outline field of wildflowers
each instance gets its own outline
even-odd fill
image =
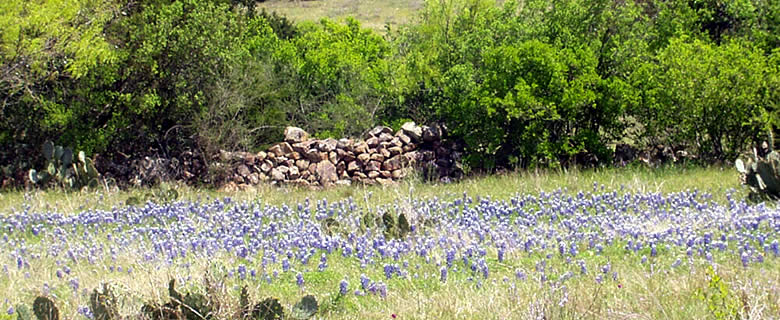
[[[735,190],[704,191],[692,188],[675,192],[643,191],[620,184],[582,183],[577,187],[514,193],[506,198],[486,193],[452,193],[420,197],[412,193],[386,201],[374,201],[375,194],[392,191],[376,188],[340,199],[318,200],[316,192],[299,202],[270,203],[261,198],[242,200],[208,195],[192,199],[72,212],[33,209],[30,205],[0,215],[0,284],[4,317],[14,319],[20,305],[29,305],[39,295],[51,297],[65,319],[94,318],[89,301],[92,290],[107,284],[117,295],[120,314],[128,318],[142,318],[141,308],[145,303],[166,301],[168,281],[174,280],[183,291],[205,293],[219,302],[212,310],[214,319],[232,319],[240,316],[240,293],[244,286],[253,298],[275,297],[288,309],[304,295],[312,295],[320,302],[316,317],[328,319],[542,319],[581,318],[662,319],[721,318],[770,319],[780,314],[780,213],[773,203],[747,204]]]

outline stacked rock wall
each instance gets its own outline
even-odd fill
[[[403,178],[418,170],[422,170],[425,178],[446,181],[460,178],[463,173],[458,163],[462,150],[455,144],[443,138],[446,133],[442,126],[419,126],[412,122],[407,122],[396,133],[389,127],[378,126],[366,133],[363,140],[347,139],[309,139],[309,135],[300,128],[288,127],[285,131],[285,141],[277,144],[265,151],[257,153],[234,152],[234,153],[223,152],[221,158],[230,164],[231,172],[226,186],[240,188],[264,183],[271,184],[285,184],[301,186],[319,186],[344,185],[356,182],[370,184],[388,184]]]

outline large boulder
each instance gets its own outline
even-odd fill
[[[383,133],[389,134],[392,135],[393,131],[392,129],[386,126],[378,126],[368,131],[364,137],[366,139],[370,138],[371,137],[378,137]]]
[[[399,155],[389,159],[384,162],[381,168],[388,171],[392,171],[396,170],[401,169],[402,165],[402,156]]]
[[[273,154],[277,157],[281,157],[291,153],[293,152],[293,150],[290,144],[286,142],[284,142],[273,146],[269,148],[269,152]]]
[[[417,143],[417,142],[421,141],[423,133],[423,128],[415,124],[415,122],[407,122],[402,125],[401,130],[404,134],[410,138],[413,142]]]
[[[438,125],[435,125],[431,126],[427,126],[423,127],[423,135],[422,137],[425,142],[431,142],[440,140],[442,136],[442,132],[440,127]]]
[[[337,140],[331,138],[327,138],[327,139],[319,141],[317,144],[317,148],[321,151],[325,152],[329,152],[333,151],[337,148],[338,144]]]
[[[285,142],[291,143],[291,144],[295,143],[299,143],[308,140],[309,134],[301,128],[289,126],[285,128],[284,134],[285,138]]]
[[[317,166],[316,171],[319,178],[319,181],[322,186],[328,186],[337,180],[338,180],[338,176],[336,166],[328,160],[325,160],[318,163],[317,162]]]

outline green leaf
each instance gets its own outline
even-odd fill
[[[315,297],[311,295],[308,295],[304,297],[303,296],[302,300],[295,304],[292,311],[292,318],[299,320],[305,320],[310,318],[316,314],[318,310],[318,305],[317,301]]]

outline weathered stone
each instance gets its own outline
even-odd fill
[[[354,154],[350,151],[343,149],[337,149],[336,152],[338,157],[341,161],[348,162],[352,161],[355,159]]]
[[[394,181],[390,179],[383,178],[379,178],[379,177],[375,179],[380,185],[390,185],[394,184]]]
[[[283,174],[285,174],[286,175],[289,171],[289,167],[285,166],[279,166],[275,168]]]
[[[367,139],[371,137],[378,137],[383,133],[392,134],[393,132],[391,128],[384,126],[378,126],[368,131],[364,137],[365,138]]]
[[[407,135],[405,134],[401,131],[399,131],[396,135],[396,136],[401,143],[404,144],[408,144],[412,142],[411,138]]]
[[[294,149],[292,150],[301,154],[305,154],[311,149],[313,149],[316,142],[315,140],[311,140],[307,141],[293,144],[290,146]]]
[[[413,151],[403,154],[403,156],[407,159],[405,163],[411,164],[413,165],[422,162],[423,160],[422,154],[418,151]]]
[[[365,141],[368,146],[372,148],[378,146],[381,141],[377,138],[375,137],[371,137]]]
[[[385,161],[382,166],[383,169],[391,171],[400,169],[402,166],[402,159],[401,161],[402,156],[399,155],[391,158]]]
[[[337,148],[340,149],[347,150],[351,149],[354,144],[354,140],[352,139],[343,138],[338,140]]]
[[[396,170],[392,171],[392,178],[395,179],[400,179],[406,176],[406,170],[400,169],[398,170]]]
[[[231,181],[224,184],[220,189],[220,191],[225,192],[234,192],[238,191],[238,187],[236,183]]]
[[[263,173],[258,173],[258,178],[259,176],[260,181],[268,181],[270,179],[269,176]]]
[[[370,158],[372,161],[376,161],[380,162],[384,161],[385,157],[380,153],[372,153],[371,155],[370,153]]]
[[[337,152],[333,151],[330,151],[328,154],[328,160],[332,163],[338,163],[338,156]]]
[[[403,149],[400,147],[392,147],[387,150],[389,151],[391,156],[399,155],[399,154],[403,153]]]
[[[285,175],[279,170],[277,168],[273,168],[270,172],[270,178],[275,181],[282,181],[285,179]]]
[[[335,182],[336,185],[343,186],[347,186],[351,185],[351,181],[347,176],[347,179],[342,179]]]
[[[268,153],[267,154],[267,160],[271,160],[273,161],[276,157],[276,155],[274,153],[270,152]]]
[[[370,159],[370,154],[366,153],[362,153],[358,155],[357,158],[360,162],[364,164],[368,162]]]
[[[304,171],[308,169],[310,163],[308,160],[304,159],[300,159],[295,161],[295,165],[300,169],[298,170]]]
[[[256,162],[262,161],[266,159],[267,155],[266,152],[262,151],[261,151],[257,153],[256,158]]]
[[[373,161],[369,161],[365,166],[365,170],[370,171],[376,171],[380,170],[381,166],[381,162],[371,160]]]
[[[291,167],[289,167],[289,171],[287,174],[287,175],[290,180],[294,180],[299,178],[300,176],[300,172],[298,168],[299,167],[293,166]]]
[[[339,176],[340,179],[345,180],[346,178],[346,180],[350,179],[350,178],[349,174],[345,171],[344,171],[340,173]]]
[[[433,159],[435,158],[435,154],[434,152],[429,150],[426,150],[422,152],[423,159],[424,161],[428,161]]]
[[[393,140],[393,135],[389,133],[383,133],[377,138],[381,141],[379,142],[389,142]]]
[[[367,143],[362,141],[357,143],[356,143],[353,148],[353,152],[357,154],[366,153],[368,152],[369,147]]]
[[[251,153],[247,153],[243,155],[243,160],[244,164],[246,164],[251,165],[255,163],[256,159],[256,155]]]
[[[364,173],[360,171],[356,171],[353,173],[353,177],[360,178],[358,179],[363,179],[367,178],[367,175]]]
[[[369,179],[374,179],[380,176],[380,173],[377,171],[369,171],[367,175]]]
[[[338,178],[335,165],[329,161],[322,161],[317,164],[316,171],[319,178],[319,181],[322,186],[327,186],[335,182]]]
[[[413,141],[415,142],[419,142],[422,138],[423,134],[423,128],[417,125],[413,122],[407,122],[402,125],[401,130],[405,135]]]
[[[307,132],[300,128],[296,127],[289,126],[285,128],[284,134],[285,138],[285,142],[292,143],[297,143],[308,140],[309,135]]]
[[[293,160],[297,160],[302,158],[302,155],[298,152],[292,151],[288,156],[288,158]]]
[[[243,164],[240,164],[237,169],[237,173],[243,177],[245,177],[249,176],[251,172],[247,166]]]
[[[338,142],[337,140],[331,138],[327,138],[327,139],[319,141],[317,144],[317,148],[321,151],[325,152],[329,152],[333,151],[337,148]]]
[[[388,149],[384,148],[380,148],[382,149],[378,149],[380,154],[386,159],[390,157],[391,157],[391,153]]]
[[[440,140],[442,135],[440,126],[435,125],[433,126],[427,126],[423,127],[423,141],[427,142],[431,142]]]
[[[310,182],[304,179],[295,179],[289,182],[292,185],[300,187],[306,187],[310,186]]]
[[[286,142],[284,142],[273,146],[269,148],[269,152],[274,154],[278,157],[283,156],[292,152],[293,152],[293,150],[290,144]]]
[[[323,160],[323,158],[320,152],[316,149],[309,149],[304,155],[306,159],[313,163],[315,163]],[[325,159],[327,158],[326,156]]]
[[[260,183],[259,173],[253,173],[248,176],[248,178],[249,182],[254,185],[256,185]]]
[[[231,180],[232,181],[236,183],[236,184],[240,184],[244,183],[245,180],[244,177],[238,174],[234,174]]]
[[[311,163],[309,166],[307,171],[311,172],[309,173],[313,175],[317,174],[316,173],[317,165],[316,163]]]
[[[380,172],[381,177],[386,178],[392,178],[392,173],[391,171],[383,170]]]
[[[261,171],[265,173],[268,173],[273,167],[272,163],[270,161],[266,160],[260,166]]]
[[[360,170],[360,166],[357,161],[353,161],[348,163],[347,168],[346,168],[348,172],[353,172],[359,170]]]
[[[417,149],[417,145],[413,143],[411,143],[404,145],[402,148],[404,152],[409,152],[414,151]]]
[[[344,162],[338,162],[336,165],[337,172],[340,176],[341,173],[345,172],[346,168],[346,163]]]
[[[394,137],[390,142],[389,140],[390,147],[402,147],[404,144],[398,137]]]

